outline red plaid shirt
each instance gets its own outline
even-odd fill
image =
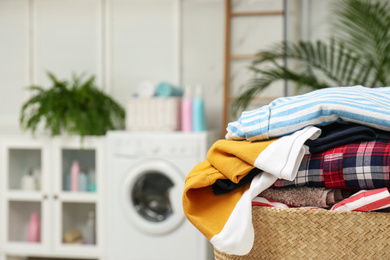
[[[273,187],[277,188],[286,187],[295,187],[300,186],[317,187],[338,188],[355,190],[366,189],[373,189],[377,188],[390,187],[389,164],[390,166],[390,140],[386,139],[378,139],[374,141],[346,144],[326,151],[322,153],[305,155],[300,166],[296,177],[293,181],[289,181],[280,179],[276,181]]]

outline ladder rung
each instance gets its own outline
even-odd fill
[[[256,12],[234,12],[230,14],[232,17],[243,16],[261,16],[278,15],[283,15],[284,13],[284,11],[260,11]]]
[[[231,54],[229,58],[232,60],[242,60],[257,59],[262,57],[261,55],[251,54]]]

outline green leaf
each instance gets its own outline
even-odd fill
[[[95,76],[92,75],[83,81],[83,74],[79,76],[74,73],[69,84],[67,81],[60,81],[53,73],[47,72],[48,76],[52,83],[51,88],[45,89],[39,86],[31,86],[30,90],[38,90],[38,93],[25,102],[22,107],[20,118],[20,123],[23,129],[30,130],[34,134],[39,124],[43,121],[45,128],[50,130],[52,136],[59,135],[64,132],[71,134],[76,134],[82,137],[86,135],[104,135],[108,130],[115,129],[124,129],[125,110],[111,98],[95,87]]]
[[[297,43],[287,42],[282,42],[269,49],[259,50],[258,57],[247,69],[254,73],[254,77],[242,85],[240,94],[232,104],[233,117],[239,110],[245,110],[251,101],[265,89],[271,86],[273,82],[284,80],[294,83],[299,88],[305,87],[311,90],[326,87],[361,85],[369,87],[390,86],[390,1],[372,0],[345,0],[333,2],[331,11],[334,18],[330,19],[334,35],[327,41],[301,41]],[[297,65],[295,69],[282,67],[279,62],[286,58],[290,65],[293,60]]]

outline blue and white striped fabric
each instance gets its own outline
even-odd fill
[[[276,99],[269,104],[255,110],[243,112],[238,120],[228,124],[227,129],[226,139],[231,140],[247,140],[252,141],[265,140],[290,134],[309,125],[322,126],[341,121],[356,123],[387,131],[390,131],[390,87],[374,88],[369,88],[361,86],[353,86],[349,87],[339,87],[327,88],[310,92],[306,94],[289,97],[284,97]]]

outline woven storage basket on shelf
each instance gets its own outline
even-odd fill
[[[310,209],[286,208],[275,208],[256,206],[252,206],[253,223],[255,231],[255,240],[254,245],[250,253],[244,256],[227,255],[214,249],[215,260],[254,259],[348,259],[390,259],[390,213],[368,212],[346,212]]]

